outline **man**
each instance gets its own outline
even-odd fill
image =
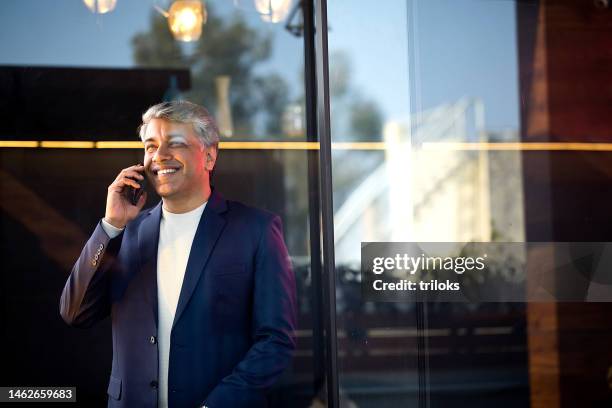
[[[112,322],[113,353],[112,370],[108,388],[108,407],[194,407],[225,408],[266,406],[266,392],[289,363],[293,352],[296,306],[295,283],[282,233],[281,223],[278,216],[223,199],[210,185],[210,175],[217,159],[219,137],[215,124],[203,107],[185,101],[156,104],[144,113],[140,133],[145,148],[144,163],[123,169],[109,187],[105,215],[86,244],[67,281],[61,297],[60,314],[71,326],[86,327],[110,314]],[[143,171],[162,199],[153,209],[142,211],[146,193],[133,205],[127,197],[129,188],[139,189]]]

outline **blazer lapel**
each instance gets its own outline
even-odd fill
[[[199,222],[190,252],[182,286],[172,328],[174,327],[185,309],[191,297],[204,268],[225,225],[226,221],[221,214],[227,210],[226,201],[217,193],[213,190]]]
[[[138,234],[138,242],[141,270],[145,284],[144,285],[146,299],[151,306],[156,328],[158,324],[157,274],[157,257],[161,216],[161,200],[157,206],[150,210],[142,222]]]

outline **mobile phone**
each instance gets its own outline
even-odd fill
[[[125,195],[132,205],[137,205],[138,201],[144,192],[146,185],[146,177],[143,173],[144,178],[142,180],[136,179],[134,180],[139,184],[140,188],[135,188],[131,186],[126,186],[125,191]]]

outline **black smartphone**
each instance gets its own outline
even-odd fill
[[[137,205],[138,201],[144,192],[146,185],[146,175],[143,174],[144,178],[142,180],[136,179],[135,180],[140,186],[139,188],[135,188],[131,186],[126,186],[125,192],[126,196],[132,205]]]

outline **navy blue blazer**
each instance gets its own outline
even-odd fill
[[[267,407],[266,392],[289,364],[295,347],[296,305],[295,280],[284,241],[279,216],[224,199],[214,190],[200,220],[191,249],[172,328],[169,362],[168,395],[169,407],[197,407],[205,405],[211,408]],[[161,213],[161,201],[156,207],[141,212],[118,237],[110,239],[99,223],[82,251],[65,285],[60,302],[60,315],[70,326],[87,327],[110,314],[112,321],[113,362],[108,389],[108,407],[156,407],[158,399],[157,296],[157,251]]]

